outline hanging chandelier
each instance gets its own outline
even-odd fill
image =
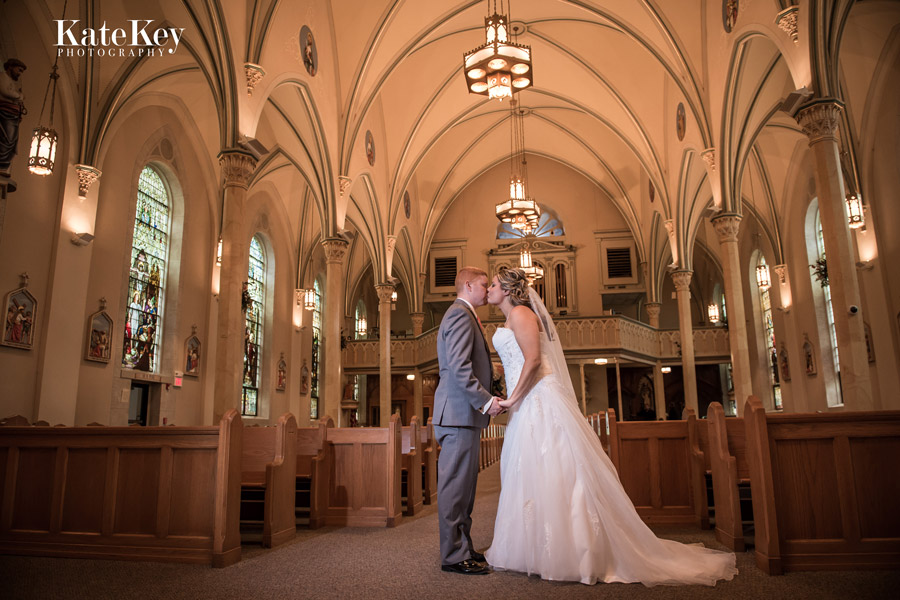
[[[763,259],[760,264],[756,267],[756,274],[758,286],[762,291],[768,290],[771,287],[769,267]]]
[[[528,242],[520,252],[520,268],[524,272],[530,283],[543,278],[544,272],[542,267],[534,263],[531,254]]]
[[[708,316],[710,323],[717,324],[720,320],[720,315],[719,308],[718,304],[712,303],[708,305]]]
[[[512,98],[512,94],[533,85],[531,54],[530,46],[519,44],[510,40],[509,3],[505,14],[502,0],[498,11],[497,0],[493,0],[493,13],[485,18],[485,43],[478,47],[464,54],[464,70],[468,92],[487,96],[492,99]],[[487,0],[490,11],[491,1]]]
[[[510,154],[510,175],[509,194],[508,198],[497,204],[495,210],[498,220],[526,233],[536,230],[540,214],[540,207],[534,199],[528,195],[527,176],[527,161],[525,156],[524,133],[524,110],[518,108],[515,98],[511,103],[510,115],[511,131]]]
[[[865,225],[863,208],[862,202],[858,195],[854,194],[848,194],[846,197],[846,203],[848,214],[848,221],[850,229],[857,229],[862,227]]]
[[[50,175],[53,171],[58,141],[58,134],[53,128],[53,122],[57,81],[59,77],[58,70],[58,53],[50,73],[48,84],[45,94],[37,127],[33,131],[31,144],[28,159],[28,169],[31,173],[43,176]],[[50,96],[50,106],[49,123],[47,127],[43,127],[43,117],[48,95]],[[62,17],[64,22],[67,2],[63,6]]]

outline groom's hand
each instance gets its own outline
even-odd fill
[[[500,405],[501,398],[497,396],[493,396],[491,404],[487,412],[491,416],[496,416],[500,414],[506,410]]]

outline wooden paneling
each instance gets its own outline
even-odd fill
[[[660,466],[659,472],[661,501],[663,506],[682,506],[687,507],[691,505],[691,498],[690,479],[684,475],[690,472],[687,439],[659,439],[658,453]]]
[[[36,447],[19,449],[15,480],[15,494],[12,525],[12,529],[49,532],[56,457],[57,452],[55,448]]]
[[[837,539],[842,537],[840,500],[837,493],[838,487],[833,440],[808,440],[773,440],[772,459],[772,473],[776,505],[779,509],[778,522],[781,538],[785,540]]]
[[[718,541],[733,551],[739,552],[745,549],[740,502],[739,482],[749,478],[749,470],[746,462],[745,427],[744,418],[726,418],[721,403],[714,402],[709,405],[707,415],[709,438],[709,450],[715,503],[716,535]]]
[[[878,439],[850,438],[849,443],[853,468],[853,485],[857,496],[861,501],[858,509],[859,529],[862,538],[876,538],[883,537],[900,539],[900,459],[900,439]]]
[[[114,532],[118,534],[125,533],[152,535],[156,533],[157,508],[158,504],[161,453],[159,449],[126,449],[119,450],[116,484],[116,495]]]
[[[190,536],[211,537],[213,532],[214,512],[208,509],[215,504],[216,450],[193,450],[175,449],[173,454],[172,481],[181,483],[170,488],[170,509],[168,523],[168,534],[172,536]]]
[[[651,495],[652,486],[650,468],[651,461],[649,439],[629,439],[619,442],[620,456],[624,459],[622,467],[619,471],[620,481],[636,507],[648,508],[652,506],[653,502]]]
[[[106,485],[108,448],[73,448],[68,450],[66,476],[65,480],[61,528],[63,532],[100,534],[102,531],[105,493]]]

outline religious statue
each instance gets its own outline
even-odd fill
[[[28,112],[25,108],[22,84],[20,77],[27,67],[23,62],[15,58],[10,58],[3,65],[3,71],[0,75],[0,176],[9,176],[12,158],[17,152],[18,132],[21,119]]]

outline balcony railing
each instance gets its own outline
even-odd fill
[[[574,353],[581,355],[589,353],[625,355],[648,360],[680,361],[681,337],[679,330],[657,330],[645,324],[622,316],[616,315],[591,318],[560,319],[555,321],[561,344],[567,354]],[[391,363],[393,369],[407,369],[432,366],[437,363],[437,328],[414,338],[394,338],[391,342]],[[725,327],[694,328],[693,334],[695,359],[702,361],[727,361],[730,354],[728,331]],[[344,369],[356,371],[377,371],[379,367],[379,340],[350,340],[342,352],[342,361]],[[499,323],[486,323],[485,332],[492,351],[492,337]]]

